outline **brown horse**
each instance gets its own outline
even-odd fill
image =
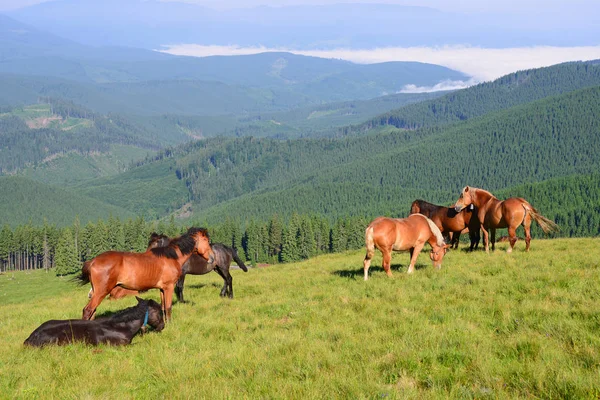
[[[154,248],[167,246],[171,239],[167,236],[163,234],[158,234],[153,232],[150,237],[146,252],[147,252]],[[139,293],[139,291],[125,288],[120,286],[116,286],[116,287],[112,289],[109,295],[109,300],[117,300],[123,298],[127,296],[137,296]],[[204,260],[202,257],[193,255],[191,258],[197,258]],[[92,288],[89,293],[88,297],[91,298],[93,292]]]
[[[409,250],[411,259],[407,273],[412,273],[418,256],[427,241],[432,247],[430,255],[434,267],[439,269],[443,258],[449,246],[445,244],[441,233],[433,221],[421,214],[413,214],[404,219],[398,219],[379,217],[372,221],[366,229],[365,234],[365,239],[367,252],[363,263],[364,271],[364,280],[368,280],[368,272],[375,248],[379,249],[383,256],[383,267],[388,276],[392,276],[390,265],[392,250],[397,251]]]
[[[207,230],[202,228],[190,228],[186,234],[172,240],[167,247],[154,248],[144,253],[137,253],[110,251],[100,254],[89,262],[85,263],[79,279],[82,284],[91,283],[93,291],[93,295],[83,311],[83,319],[89,320],[93,318],[96,309],[104,297],[108,295],[112,289],[118,286],[139,291],[157,288],[161,291],[161,305],[167,320],[170,320],[171,314],[172,297],[175,285],[181,273],[182,266],[190,257],[193,253],[198,254],[211,262],[215,261]]]
[[[491,232],[492,250],[495,250],[495,237],[496,229],[501,228],[508,228],[510,246],[506,251],[511,253],[517,241],[516,230],[519,225],[523,225],[525,232],[526,251],[529,251],[531,238],[530,229],[532,219],[538,223],[544,232],[548,233],[554,231],[558,231],[559,227],[554,222],[543,216],[528,202],[522,198],[511,198],[501,201],[494,196],[489,192],[484,190],[467,186],[462,191],[454,207],[457,212],[472,204],[476,206],[478,210],[478,216],[484,237],[485,250],[489,253],[489,238],[488,230]]]
[[[421,200],[415,200],[411,205],[410,214],[420,213],[431,219],[441,231],[443,236],[448,238],[451,242],[451,248],[458,248],[459,239],[462,231],[468,229],[470,240],[470,248],[471,252],[478,244],[480,239],[480,231],[476,208],[472,205],[458,212],[453,208],[437,205]]]

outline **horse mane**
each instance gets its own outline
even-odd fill
[[[438,209],[443,206],[436,205],[423,200],[418,199],[413,202],[413,204],[416,203],[418,204],[420,210],[419,213],[425,215],[426,212],[429,216],[429,214],[436,211]]]
[[[490,199],[496,199],[496,197],[490,192],[481,188],[469,187],[469,189],[475,193],[474,197],[477,197],[479,193],[480,193],[486,196]]]
[[[419,215],[426,219],[427,222],[433,235],[436,237],[436,241],[437,245],[441,247],[445,244],[443,236],[440,230],[431,219],[430,219],[424,215],[419,213],[415,214],[412,215]]]
[[[183,235],[177,238],[171,240],[167,246],[155,248],[151,249],[151,252],[158,257],[164,256],[163,257],[174,259],[179,258],[176,251],[177,247],[183,255],[190,254],[194,249],[195,245],[195,241],[194,237],[199,233],[201,234],[210,240],[207,229],[203,228],[198,228],[192,227]]]

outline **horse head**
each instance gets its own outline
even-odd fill
[[[171,240],[169,237],[163,234],[159,234],[155,232],[153,232],[150,236],[149,242],[148,243],[147,250],[149,250],[155,248],[168,246]]]
[[[462,211],[463,209],[472,204],[473,204],[473,190],[468,186],[466,186],[462,191],[459,198],[455,204],[454,207],[455,211],[458,212]]]
[[[136,296],[139,305],[141,303],[146,303],[148,307],[147,312],[147,317],[146,324],[141,328],[144,333],[146,331],[146,325],[149,326],[153,328],[155,331],[159,332],[163,330],[165,326],[165,323],[162,308],[160,304],[153,300],[145,300],[140,298]]]
[[[194,248],[194,252],[202,257],[207,260],[209,264],[214,262],[215,256],[211,246],[210,241],[209,235],[207,229],[203,228],[189,228],[187,234],[193,237],[195,244]]]
[[[450,244],[443,244],[442,246],[438,246],[436,245],[432,246],[432,248],[429,255],[430,258],[433,263],[433,265],[436,269],[440,269],[444,255],[446,254],[448,250],[451,246]]]

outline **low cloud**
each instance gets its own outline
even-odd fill
[[[287,48],[248,47],[228,46],[208,46],[193,44],[166,45],[161,51],[172,54],[201,57],[215,55],[244,55],[265,52],[287,52],[303,55],[347,60],[353,62],[366,64],[393,61],[415,61],[440,65],[460,71],[472,77],[476,81],[488,81],[518,70],[542,67],[569,61],[600,59],[600,46],[559,47],[545,46],[493,49],[468,46],[412,47],[393,47],[366,49],[298,50]],[[411,88],[406,87],[402,90],[420,90],[416,87]]]
[[[423,93],[440,91],[453,90],[463,89],[476,84],[480,83],[474,79],[464,81],[460,80],[446,80],[442,81],[435,85],[431,86],[417,86],[413,84],[409,84],[404,86],[398,93]]]

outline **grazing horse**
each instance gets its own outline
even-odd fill
[[[522,198],[510,198],[503,201],[499,200],[489,192],[482,189],[466,186],[462,191],[454,207],[457,213],[472,204],[476,206],[481,229],[483,233],[486,252],[489,252],[489,238],[488,229],[491,233],[492,249],[495,250],[495,237],[496,229],[501,228],[508,228],[510,246],[506,251],[511,253],[517,241],[516,230],[519,225],[523,225],[525,232],[526,251],[529,251],[531,238],[530,229],[532,219],[536,221],[545,233],[559,230],[558,225],[542,215],[528,202]]]
[[[44,323],[34,330],[26,340],[23,345],[39,347],[50,344],[63,345],[75,342],[81,342],[91,345],[105,344],[118,345],[130,344],[134,336],[140,331],[145,332],[147,325],[160,332],[165,326],[161,306],[153,300],[144,300],[138,297],[138,302],[136,306],[125,309],[107,318],[100,318],[94,321],[84,320],[51,320]]]
[[[458,212],[453,208],[437,205],[421,200],[414,200],[411,206],[410,214],[420,213],[431,219],[441,231],[443,235],[451,240],[451,248],[458,248],[459,239],[462,231],[468,229],[470,240],[470,251],[477,247],[480,240],[480,225],[475,207],[472,205]]]
[[[365,232],[365,239],[367,252],[363,263],[364,271],[364,280],[368,280],[368,272],[375,248],[379,249],[383,256],[383,267],[388,276],[392,276],[390,265],[392,251],[402,251],[409,250],[411,259],[407,273],[413,273],[415,264],[419,254],[426,243],[431,244],[430,258],[435,268],[441,268],[441,263],[449,245],[445,244],[440,230],[433,221],[421,214],[417,213],[403,219],[398,219],[382,217],[378,217],[369,224]]]
[[[235,260],[238,265],[244,272],[249,271],[238,255],[236,249],[216,242],[212,246],[215,256],[214,262],[210,263],[198,256],[193,256],[183,265],[181,275],[176,285],[175,290],[178,300],[183,303],[184,299],[183,293],[185,277],[187,274],[198,275],[206,274],[214,270],[224,279],[224,285],[220,293],[221,297],[227,296],[233,299],[233,290],[232,283],[233,279],[229,271],[232,260]]]
[[[214,254],[211,248],[209,236],[207,230],[202,228],[190,228],[187,233],[170,241],[169,245],[165,247],[154,248],[143,253],[137,253],[110,251],[100,254],[89,262],[85,263],[81,274],[78,278],[81,284],[91,283],[93,291],[91,299],[83,310],[83,319],[92,319],[97,307],[104,298],[117,286],[140,291],[155,288],[160,289],[161,297],[161,305],[167,321],[171,319],[172,297],[175,285],[181,273],[182,266],[194,252],[205,258],[210,262],[214,262]]]

